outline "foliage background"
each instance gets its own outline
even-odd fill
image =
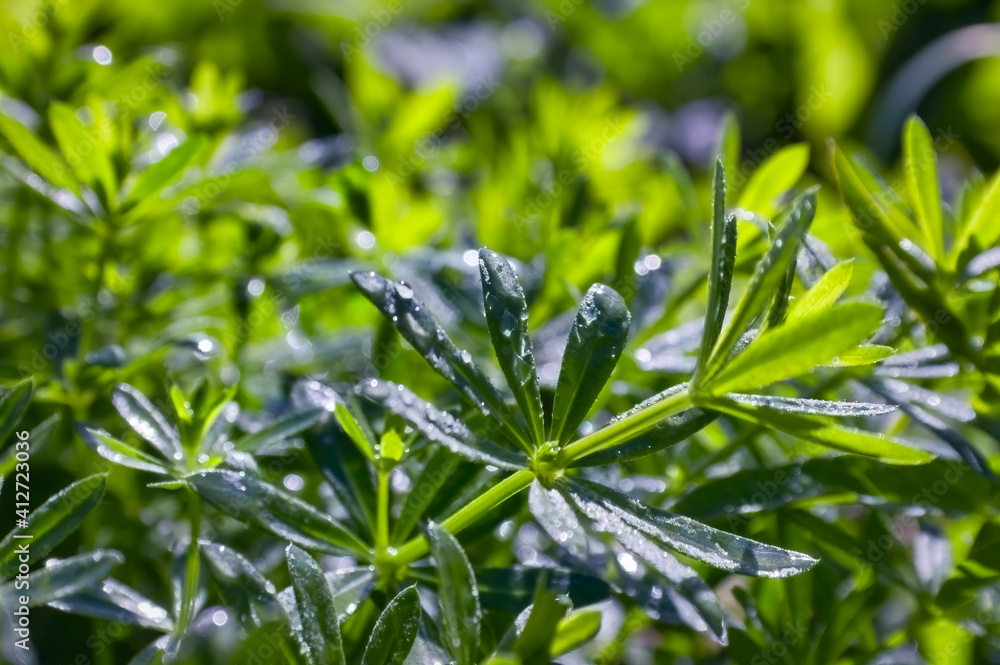
[[[792,143],[808,146],[808,171],[797,184],[823,184],[814,232],[840,258],[856,258],[850,294],[863,293],[878,269],[836,192],[828,139],[866,154],[891,182],[900,178],[898,138],[906,115],[919,112],[936,140],[943,198],[949,201],[972,173],[993,171],[1000,160],[1000,62],[992,34],[955,32],[998,19],[998,3],[951,0],[633,2],[629,0],[525,2],[183,0],[155,3],[86,0],[6,1],[0,5],[0,111],[59,148],[74,177],[92,179],[103,219],[77,208],[26,175],[11,145],[0,140],[0,243],[3,283],[0,305],[0,378],[6,387],[30,373],[39,385],[26,425],[62,413],[53,441],[34,457],[32,490],[41,498],[107,465],[73,434],[73,420],[122,430],[108,398],[114,384],[125,379],[166,405],[166,376],[188,386],[204,375],[218,389],[239,383],[238,401],[250,413],[281,413],[294,378],[309,375],[334,383],[374,374],[419,386],[427,399],[446,387],[415,355],[394,341],[374,310],[346,282],[346,267],[369,266],[437,284],[451,330],[467,329],[464,345],[489,355],[480,312],[469,296],[469,251],[485,245],[525,263],[536,326],[574,307],[591,282],[630,279],[618,266],[621,237],[631,216],[650,272],[669,263],[672,294],[707,255],[709,176],[728,111],[738,119],[743,147],[724,156],[737,193],[766,159]],[[170,551],[187,537],[173,496],[146,488],[144,477],[117,469],[103,503],[56,555],[110,546],[127,555],[115,577],[168,605]],[[899,643],[915,662],[998,662],[995,615],[989,637],[927,610],[932,601],[885,584],[870,605],[907,616],[872,638],[884,654]],[[154,637],[151,632],[41,609],[35,615],[36,642],[42,663],[124,663]],[[664,628],[635,636],[624,663],[726,661],[726,652],[707,648],[691,630]],[[724,433],[713,431],[689,461],[657,460],[631,470],[642,477],[670,479],[670,488],[650,493],[665,498],[709,458],[734,470],[780,459],[714,458]],[[179,144],[192,151],[191,169],[145,199],[112,199]],[[271,460],[270,475],[317,505],[326,500],[311,458],[294,449]],[[960,550],[995,514],[995,502],[958,508],[937,525]],[[930,386],[974,405],[979,422],[994,423],[995,403],[985,398],[984,377],[960,375]],[[782,518],[762,514],[748,529],[806,550],[815,534]],[[947,36],[938,63],[964,46],[985,56],[950,67],[938,81],[917,59],[925,47]],[[65,145],[53,132],[51,110],[62,104],[87,122],[84,133]],[[670,297],[648,336],[695,317],[700,305]],[[280,567],[280,551],[236,529],[228,533],[269,570]],[[823,591],[792,600],[764,583],[754,591],[764,604],[823,603]],[[205,640],[221,663],[232,656],[235,627]],[[481,544],[469,554],[506,565],[516,555]],[[995,460],[995,428],[966,433]],[[0,496],[0,531],[7,532],[13,497]],[[605,399],[620,410],[638,400],[626,390]],[[866,524],[865,510],[853,502],[840,518]],[[889,554],[905,562],[916,560],[909,541]],[[832,588],[850,573],[817,570]],[[959,650],[942,660],[936,653],[954,643]],[[866,567],[883,552],[856,555]],[[871,532],[855,533],[864,550]],[[936,340],[918,333],[913,346]],[[661,376],[647,387],[671,385]]]

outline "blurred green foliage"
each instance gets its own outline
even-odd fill
[[[554,390],[568,319],[592,283],[606,282],[622,293],[635,317],[630,345],[591,417],[597,423],[688,377],[700,337],[683,326],[703,317],[712,249],[710,168],[720,154],[730,179],[726,208],[740,210],[735,293],[741,292],[768,244],[768,225],[798,190],[820,183],[813,235],[830,259],[854,259],[845,296],[882,301],[888,324],[872,340],[899,353],[876,369],[841,366],[803,377],[777,395],[898,403],[901,410],[868,428],[916,441],[942,458],[925,467],[898,469],[860,458],[822,458],[810,442],[723,417],[675,448],[610,468],[605,479],[635,497],[746,536],[822,557],[814,571],[788,580],[749,580],[699,567],[730,615],[729,646],[721,647],[677,620],[654,621],[631,605],[605,607],[602,632],[574,662],[998,663],[997,448],[1000,385],[997,381],[997,180],[985,176],[1000,164],[998,3],[955,0],[600,2],[283,1],[225,0],[151,3],[9,0],[0,4],[0,380],[6,389],[33,375],[36,395],[19,421],[39,434],[32,460],[33,505],[110,466],[86,445],[73,424],[125,431],[111,401],[115,385],[128,382],[195,432],[230,399],[241,407],[231,426],[249,435],[296,408],[294,387],[311,378],[339,387],[373,376],[404,383],[443,407],[456,406],[455,395],[349,283],[348,270],[370,269],[412,282],[457,342],[481,359],[493,354],[478,292],[478,247],[487,246],[515,260],[530,307],[544,399]],[[178,617],[191,524],[185,493],[147,487],[150,475],[114,468],[102,501],[52,555],[126,559],[111,575]],[[124,664],[172,625],[85,618],[44,607],[35,609],[33,628],[40,663]],[[461,542],[477,569],[545,563],[556,549],[536,530],[522,501]],[[229,597],[203,579],[208,608],[192,631],[182,662],[251,662],[268,642],[267,622],[244,643],[234,613],[215,631],[205,624]],[[319,467],[290,428],[255,463],[264,477],[311,504],[337,512]],[[290,586],[280,543],[206,508],[202,537],[231,544],[280,587]],[[343,628],[346,643],[360,646],[391,597],[382,590]],[[0,534],[11,526],[15,499],[8,480],[0,497]],[[559,633],[574,647],[572,619],[588,637],[593,616],[566,618]],[[903,133],[911,112],[924,119],[927,137]],[[504,630],[495,616],[483,630],[498,642]],[[786,283],[795,299],[810,286],[800,278]],[[0,472],[14,464],[9,446],[0,453]]]

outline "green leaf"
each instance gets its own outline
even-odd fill
[[[572,327],[562,361],[553,407],[550,440],[563,444],[574,436],[577,428],[586,416],[603,387],[610,377],[627,342],[630,325],[630,314],[620,295],[608,286],[596,284],[587,291]]]
[[[648,506],[621,493],[580,478],[575,478],[559,485],[560,491],[565,492],[578,511],[592,520],[599,531],[618,534],[625,530],[643,534],[653,543],[661,545],[720,569],[744,575],[774,578],[786,577],[809,571],[818,561],[804,554],[762,543],[718,530],[686,517]],[[632,550],[638,555],[646,558],[647,552]]]
[[[605,580],[594,576],[558,568],[545,568],[514,566],[503,568],[477,568],[475,572],[481,605],[485,608],[512,614],[520,612],[530,605],[540,579],[544,574],[544,580],[551,593],[569,597],[574,606],[580,607],[599,603],[611,597],[612,589]]]
[[[923,232],[925,244],[932,258],[937,260],[944,259],[944,230],[936,164],[936,156],[932,138],[926,126],[915,114],[906,123],[903,134],[903,166],[912,206]]]
[[[891,347],[880,345],[859,345],[861,346],[841,352],[834,359],[823,365],[831,367],[840,367],[861,366],[875,363],[894,355],[896,351]]]
[[[132,190],[126,198],[125,205],[131,205],[140,204],[145,200],[161,193],[163,189],[181,177],[186,169],[194,164],[209,143],[203,136],[194,136],[175,148],[161,160],[151,165],[140,174]]]
[[[487,323],[494,348],[501,368],[519,406],[527,418],[532,439],[536,447],[544,442],[544,423],[541,398],[531,338],[528,333],[528,307],[518,277],[510,265],[500,254],[484,248],[479,251],[479,261]]]
[[[881,307],[866,303],[848,303],[809,314],[767,331],[738,356],[713,379],[707,387],[713,394],[717,394],[757,388],[806,373],[818,365],[829,362],[839,354],[855,347],[879,327],[883,314]]]
[[[355,389],[359,395],[383,406],[390,412],[398,416],[429,439],[444,446],[455,454],[480,464],[494,465],[501,469],[516,470],[526,467],[528,460],[514,452],[499,446],[489,440],[477,437],[463,423],[419,398],[404,386],[372,378],[357,385]]]
[[[340,622],[344,622],[358,609],[374,587],[375,572],[370,566],[341,569],[325,573],[326,582],[329,587]],[[296,606],[293,587],[289,587],[278,593],[278,598],[288,615],[291,623],[301,632],[301,623]]]
[[[111,402],[133,430],[150,443],[172,464],[184,460],[184,449],[176,429],[171,425],[160,411],[156,409],[147,397],[131,386],[121,383],[112,391]]]
[[[351,276],[358,288],[394,326],[400,333],[435,370],[459,390],[463,397],[484,414],[495,419],[503,425],[508,435],[526,452],[531,450],[529,437],[508,407],[501,392],[497,390],[486,376],[472,360],[471,354],[458,348],[428,312],[426,307],[416,299],[410,286],[404,283],[394,283],[373,272],[354,272]]]
[[[123,466],[165,475],[169,476],[170,472],[163,462],[111,436],[102,430],[77,424],[76,428],[79,435],[84,442],[102,457],[116,464]]]
[[[879,243],[891,249],[894,256],[904,263],[920,280],[929,280],[931,275],[929,268],[911,252],[902,250],[900,246],[905,245],[905,238],[899,227],[907,228],[912,225],[890,199],[890,195],[881,189],[879,185],[867,181],[872,181],[872,177],[863,178],[864,171],[858,171],[844,153],[839,149],[834,152],[834,164],[841,193],[859,229],[873,237]],[[870,189],[869,184],[880,189]]]
[[[428,526],[428,539],[431,551],[436,563],[439,583],[439,597],[441,609],[442,641],[459,665],[473,665],[477,662],[482,616],[474,572],[460,544],[454,536],[432,521]]]
[[[773,241],[763,257],[758,263],[746,291],[736,306],[728,326],[715,346],[709,363],[694,386],[699,387],[720,370],[747,330],[778,288],[785,276],[789,264],[795,260],[800,241],[811,223],[816,210],[816,189],[811,188],[797,198],[783,214]]]
[[[741,135],[738,120],[735,114],[730,111],[723,117],[721,133],[719,141],[719,158],[723,164],[725,172],[732,176],[740,171],[741,142]],[[728,207],[735,192],[735,187],[727,193],[725,202]]]
[[[981,202],[974,208],[966,223],[960,226],[952,251],[955,260],[966,249],[973,238],[977,240],[979,247],[985,249],[995,245],[1000,234],[1000,226],[995,222],[1000,215],[1000,172],[998,172],[990,182],[982,196]]]
[[[552,594],[544,580],[540,578],[527,618],[513,643],[508,649],[519,656],[523,665],[548,665],[553,654],[552,646],[558,624],[572,607],[568,598]],[[502,650],[506,645],[503,640],[500,645]]]
[[[713,189],[712,250],[711,262],[708,272],[708,297],[702,341],[695,375],[700,374],[708,364],[713,350],[721,332],[728,307],[736,256],[737,228],[735,216],[725,214],[725,200],[726,186],[725,173],[720,159],[716,165],[715,177]]]
[[[301,651],[306,654],[311,665],[346,665],[338,618],[332,595],[322,570],[312,557],[301,549],[292,544],[286,548],[286,559],[302,628]]]
[[[411,488],[406,494],[404,505],[393,525],[392,542],[400,542],[408,537],[417,523],[426,515],[434,517],[433,509],[450,505],[473,479],[480,467],[466,462],[445,448],[437,447],[426,461]]]
[[[749,180],[738,200],[737,207],[752,211],[765,218],[771,218],[776,210],[774,203],[778,197],[794,187],[803,176],[809,161],[809,144],[801,143],[783,147],[765,160],[756,170]]]
[[[376,446],[373,441],[369,441],[351,412],[342,403],[337,402],[335,406],[335,416],[337,421],[341,427],[360,452],[372,462],[376,462],[375,451]]]
[[[285,440],[314,425],[323,417],[325,410],[321,408],[312,408],[286,414],[269,423],[256,432],[248,434],[235,442],[235,450],[252,452],[266,446]]]
[[[175,629],[171,616],[166,610],[126,585],[109,578],[81,591],[50,601],[49,606],[64,612],[115,622],[149,628],[167,633]]]
[[[600,611],[589,610],[587,611],[575,612],[565,618],[558,624],[551,648],[553,657],[564,654],[579,648],[594,638],[600,630],[602,615]]]
[[[21,158],[27,163],[28,167],[57,188],[66,189],[78,194],[79,190],[76,180],[72,177],[70,168],[60,157],[26,128],[18,122],[0,113],[0,131],[7,139]]]
[[[701,405],[748,421],[761,426],[785,432],[804,440],[844,452],[873,457],[890,464],[923,464],[933,459],[934,455],[922,450],[910,447],[904,442],[887,436],[836,425],[815,417],[783,413],[764,407],[744,405],[723,397],[705,397],[698,400]]]
[[[235,611],[244,622],[249,618],[253,624],[259,626],[284,616],[272,583],[265,578],[253,564],[233,548],[212,542],[203,541],[198,544],[206,563],[209,571],[226,605]]]
[[[107,201],[114,207],[117,190],[116,181],[113,167],[107,152],[107,136],[102,136],[102,129],[97,126],[86,128],[77,117],[73,109],[66,104],[54,101],[49,104],[49,122],[61,152],[72,168],[77,178],[96,191],[99,185],[104,193]]]
[[[790,320],[800,319],[813,312],[825,309],[834,305],[849,286],[853,272],[853,259],[835,264],[808,290],[792,302],[788,310],[787,317]]]
[[[361,665],[401,665],[412,648],[416,638],[421,618],[420,601],[416,586],[410,586],[394,598],[387,606],[376,623],[362,658]]]
[[[718,414],[698,408],[690,408],[679,413],[669,416],[657,426],[629,439],[626,443],[602,450],[574,461],[571,466],[576,467],[593,466],[638,459],[679,443],[710,424],[718,418]],[[627,412],[617,415],[609,421],[609,425],[629,417],[635,413],[684,390],[689,384],[683,383],[670,388],[643,402]]]
[[[37,607],[79,592],[104,580],[115,566],[123,564],[126,560],[121,553],[114,550],[98,550],[60,560],[49,561],[46,566],[31,573],[28,580],[30,585],[29,606]],[[13,583],[9,583],[3,590],[3,596],[10,597],[14,594]]]
[[[803,413],[815,415],[844,416],[870,416],[881,415],[893,412],[897,407],[891,404],[882,404],[855,402],[831,401],[814,399],[728,393],[725,398],[750,406],[759,406],[787,413]]]
[[[11,577],[17,570],[18,562],[31,564],[42,559],[78,527],[86,515],[100,502],[107,484],[107,474],[96,474],[77,481],[54,495],[27,516],[27,527],[13,530],[0,542],[0,578]],[[31,535],[30,544],[30,554],[27,561],[21,561],[16,552],[18,545],[29,541],[14,538],[18,533]]]
[[[58,426],[62,419],[62,415],[57,412],[50,416],[30,430],[28,438],[32,455],[42,451],[50,440],[53,432]],[[15,456],[17,451],[16,446],[10,446],[7,450],[0,454],[0,476],[8,476],[13,472],[18,462]]]
[[[28,378],[17,383],[0,398],[0,444],[4,443],[13,432],[23,417],[33,396],[35,384],[33,378]]]
[[[231,517],[264,530],[283,540],[291,542],[301,547],[336,555],[359,555],[363,558],[368,556],[368,546],[337,520],[321,512],[299,499],[280,490],[274,486],[250,475],[227,470],[208,470],[189,475],[184,479],[202,498]]]

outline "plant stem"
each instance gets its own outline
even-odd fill
[[[386,471],[378,470],[377,516],[377,523],[376,544],[377,556],[384,556],[388,547],[389,541],[389,475]]]
[[[201,521],[201,499],[193,491],[189,491],[189,503],[190,539],[187,554],[187,563],[180,612],[176,626],[174,635],[171,640],[171,645],[175,648],[180,639],[184,636],[193,617],[195,601],[197,594],[200,570],[200,558],[199,545]]]
[[[691,406],[689,390],[684,389],[629,416],[604,427],[568,445],[560,451],[556,459],[555,467],[565,469],[575,461],[593,453],[612,447],[631,438],[656,425],[664,419]]]
[[[529,486],[536,476],[531,470],[523,469],[509,476],[473,500],[441,523],[442,527],[451,534],[456,534],[474,523],[481,517]],[[419,536],[402,545],[391,560],[398,568],[407,565],[426,555],[429,551],[428,543],[423,536]]]

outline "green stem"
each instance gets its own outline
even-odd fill
[[[187,553],[187,563],[180,612],[172,641],[175,645],[185,635],[194,613],[200,572],[200,559],[199,544],[201,524],[201,500],[193,491],[189,491],[189,518],[191,535]]]
[[[387,550],[389,542],[389,507],[390,503],[389,482],[389,473],[381,470],[378,473],[377,518],[376,548],[379,556],[383,556]]]
[[[559,452],[554,467],[563,469],[568,468],[573,462],[593,453],[618,445],[657,425],[666,418],[690,407],[691,401],[689,391],[685,389],[629,416],[604,427],[568,445]]]
[[[441,526],[450,533],[456,534],[476,522],[481,517],[529,486],[536,476],[531,470],[524,469],[516,472],[482,494],[442,522]],[[429,551],[428,543],[422,535],[401,546],[391,560],[398,567],[405,566],[427,555]]]

